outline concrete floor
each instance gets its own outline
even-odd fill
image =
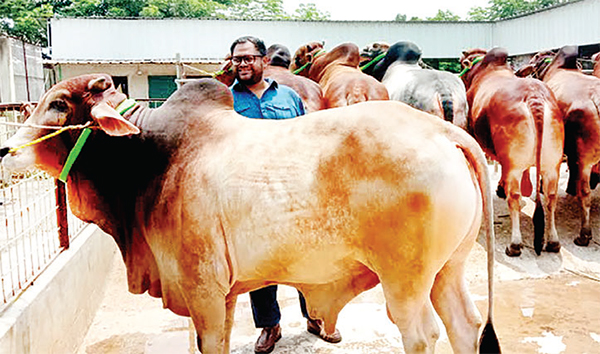
[[[594,242],[585,249],[573,244],[572,239],[578,232],[579,212],[575,198],[564,195],[564,175],[561,181],[557,226],[563,248],[559,254],[542,253],[538,258],[532,250],[532,223],[524,213],[521,218],[524,243],[528,245],[520,258],[508,258],[503,252],[510,239],[510,222],[505,201],[495,198],[496,260],[496,287],[495,325],[504,353],[537,354],[558,354],[562,353],[585,354],[600,353],[600,242],[600,191],[594,191],[592,214]],[[179,317],[162,308],[161,301],[145,295],[132,295],[127,292],[124,266],[118,254],[106,290],[105,298],[83,344],[77,354],[130,354],[195,353],[195,341],[187,318]],[[305,322],[301,316],[295,289],[280,285],[278,296],[281,308],[283,336],[273,352],[279,354],[403,353],[400,332],[387,318],[384,300],[380,286],[362,294],[345,307],[339,316],[338,327],[343,337],[342,343],[329,344],[306,332]],[[239,296],[232,338],[232,354],[251,354],[259,331],[253,327],[248,295]],[[473,297],[483,315],[487,305],[486,287],[485,254],[481,237],[469,257],[466,277]],[[444,332],[437,345],[436,353],[453,353]]]

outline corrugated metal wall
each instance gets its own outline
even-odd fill
[[[525,54],[548,49],[559,48],[565,45],[584,45],[600,43],[600,0],[583,0],[564,5],[557,8],[514,19],[497,22],[493,31],[493,40],[494,46],[500,46],[508,49],[511,55]]]
[[[177,19],[158,20],[144,19],[119,20],[115,19],[52,19],[52,60],[159,60],[174,59],[177,52],[185,59],[221,59],[228,53],[231,42],[242,35],[254,35],[263,39],[267,44],[280,43],[288,46],[291,51],[310,41],[325,40],[327,50],[343,42],[353,42],[361,48],[374,41],[396,42],[400,40],[410,40],[422,47],[425,58],[456,58],[464,49],[476,47],[487,48],[502,46],[508,49],[511,55],[534,52],[552,47],[559,47],[566,44],[586,44],[600,42],[600,0],[581,0],[569,4],[523,17],[493,23],[473,22],[446,23],[418,22],[390,22],[344,21],[326,22],[271,21],[244,21]]]
[[[180,53],[182,58],[222,59],[229,51],[230,44],[237,38],[244,35],[254,35],[264,40],[267,45],[278,43],[286,45],[293,52],[301,45],[311,41],[325,41],[327,50],[343,42],[352,42],[362,47],[375,41],[385,41],[391,43],[401,40],[411,40],[422,46],[425,57],[457,57],[461,52],[456,50],[476,46],[490,46],[492,37],[490,23],[419,23],[377,22],[308,22],[286,21],[241,21],[181,19],[157,20],[63,19],[52,19],[52,60],[90,59],[111,60],[165,60],[175,58],[176,53]]]

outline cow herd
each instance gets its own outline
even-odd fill
[[[371,45],[361,53],[357,45],[346,43],[326,52],[322,43],[312,42],[298,49],[293,57],[283,47],[270,49],[271,67],[265,74],[298,91],[307,106],[308,115],[288,120],[247,119],[233,111],[233,98],[227,86],[211,78],[186,83],[158,109],[145,108],[116,90],[109,74],[82,75],[59,83],[47,91],[23,127],[0,148],[2,163],[7,169],[39,168],[67,183],[70,208],[80,219],[94,223],[116,240],[126,265],[129,291],[161,298],[165,307],[178,314],[191,317],[198,334],[198,346],[203,354],[228,354],[237,295],[275,283],[293,285],[305,295],[310,316],[323,321],[326,333],[334,333],[339,312],[355,296],[381,282],[389,319],[399,328],[406,353],[433,353],[440,333],[434,314],[442,319],[454,353],[493,353],[501,351],[492,323],[493,295],[494,233],[490,179],[485,153],[503,166],[497,194],[507,198],[512,224],[512,239],[505,252],[512,257],[521,254],[518,199],[535,191],[535,252],[561,250],[554,222],[560,164],[565,152],[570,170],[569,192],[578,195],[583,212],[581,233],[574,242],[585,247],[592,237],[589,223],[590,189],[600,156],[600,78],[583,74],[576,64],[576,51],[571,47],[537,54],[518,74],[536,77],[519,79],[507,63],[508,54],[502,49],[464,51],[461,63],[464,68],[460,76],[423,68],[420,49],[413,42]],[[488,261],[488,323],[480,335],[482,320],[470,296],[464,277],[464,264],[482,226],[485,230]],[[216,79],[230,83],[231,73],[225,66]],[[529,180],[529,167],[536,166],[535,185]],[[53,128],[62,129],[60,135],[49,138]]]

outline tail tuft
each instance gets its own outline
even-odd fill
[[[536,202],[536,206],[533,217],[534,231],[534,250],[539,257],[543,248],[544,242],[545,219],[543,207],[540,199],[540,195],[538,193],[538,199]]]
[[[479,354],[500,354],[501,352],[500,345],[497,336],[493,327],[492,323],[488,319],[488,321],[481,335],[479,346]]]

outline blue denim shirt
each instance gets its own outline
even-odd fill
[[[282,119],[293,118],[305,114],[305,110],[301,99],[297,93],[292,89],[284,85],[280,85],[275,81],[269,78],[265,78],[269,86],[260,99],[243,85],[236,81],[231,87],[234,100],[234,110],[245,117],[251,118],[274,119]]]

